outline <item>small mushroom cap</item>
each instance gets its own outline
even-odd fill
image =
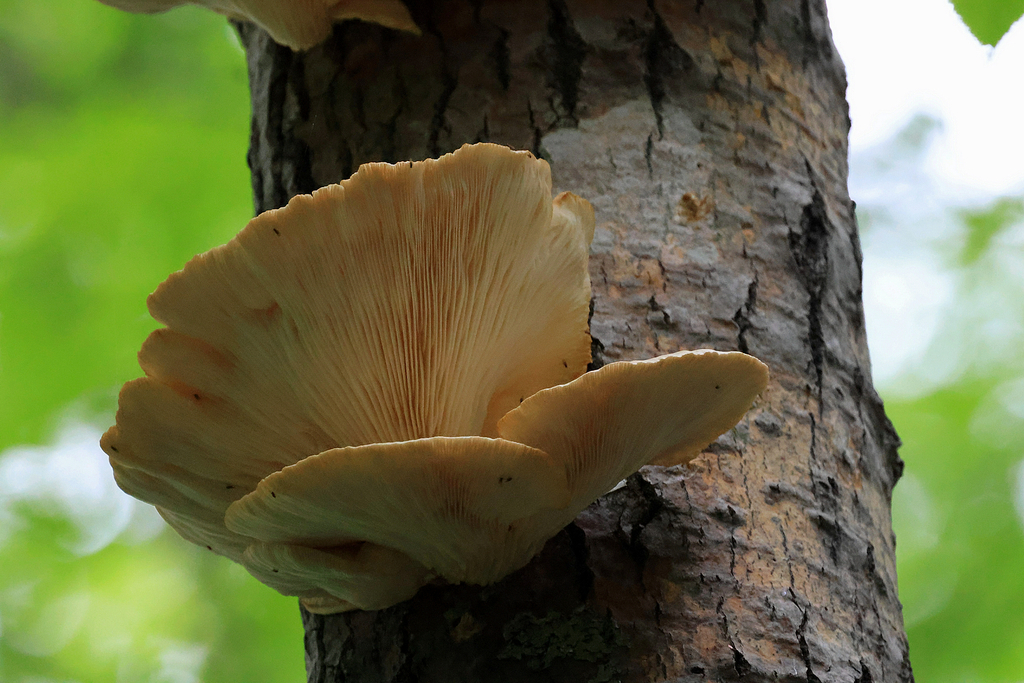
[[[518,522],[538,512],[563,508],[570,500],[564,469],[555,465],[547,454],[522,444],[481,437],[436,438],[336,449],[312,456],[264,479],[254,491],[230,506],[225,517],[229,530],[266,542],[319,547],[364,540],[397,550],[452,582],[489,583],[524,565],[547,540],[521,536]]]
[[[499,417],[532,393],[579,377],[590,360],[588,249],[594,226],[592,209],[585,201],[565,193],[552,200],[549,167],[528,153],[483,143],[426,162],[366,165],[345,182],[293,199],[287,207],[258,216],[230,243],[197,257],[163,283],[147,302],[153,316],[167,326],[150,334],[138,356],[146,377],[128,382],[120,393],[117,423],[100,440],[120,485],[133,496],[157,506],[167,521],[187,539],[245,564],[253,539],[223,525],[228,506],[255,489],[261,480],[314,454],[338,448],[442,436],[496,435]]]
[[[402,0],[99,0],[110,6],[135,13],[157,13],[185,4],[194,4],[202,6],[234,19],[254,22],[266,30],[276,42],[296,50],[308,49],[326,39],[334,22],[356,19],[419,35],[420,31]]]
[[[684,351],[647,360],[612,363],[567,384],[540,391],[503,417],[498,426],[500,437],[542,450],[564,466],[572,501],[561,510],[534,518],[542,533],[553,533],[569,522],[590,503],[645,464],[674,465],[688,462],[719,436],[736,424],[768,384],[768,367],[747,353],[706,351]]]

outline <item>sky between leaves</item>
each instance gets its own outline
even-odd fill
[[[44,3],[33,0],[0,0],[0,552],[0,681],[302,681],[302,632],[294,602],[262,587],[232,563],[211,557],[170,534],[150,508],[119,495],[95,441],[112,419],[118,386],[138,374],[135,353],[154,324],[145,313],[145,296],[192,255],[228,240],[253,211],[247,172],[248,100],[243,54],[223,19],[192,7],[153,17],[124,15],[90,0]],[[889,412],[903,438],[907,472],[894,497],[901,591],[919,681],[1024,681],[1024,465],[1024,357],[1017,351],[1024,336],[1022,185],[994,174],[972,189],[957,184],[955,171],[936,175],[957,117],[926,99],[902,97],[901,88],[871,92],[882,79],[857,66],[878,59],[906,85],[940,80],[926,69],[941,57],[917,37],[950,22],[942,0],[831,1],[835,39],[849,67],[854,128],[851,186],[864,230],[869,333]],[[980,40],[995,43],[1024,8],[1024,0],[958,0],[956,6]],[[963,31],[944,41],[944,49],[964,67],[946,86],[968,88],[985,63],[1004,61],[1021,26],[981,61]],[[888,339],[878,306],[903,297],[904,311],[925,308],[926,315]],[[982,142],[991,160],[978,155],[975,177],[1000,165],[994,143]],[[884,37],[854,28],[858,13],[890,31]],[[885,26],[884,16],[896,16],[907,25]]]

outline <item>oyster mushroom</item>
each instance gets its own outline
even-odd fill
[[[241,563],[260,580],[319,612],[382,608],[406,599],[436,576],[452,582],[490,583],[521,567],[585,506],[642,465],[684,463],[739,420],[768,381],[765,365],[743,353],[683,352],[645,361],[616,363],[583,375],[590,359],[588,249],[595,224],[589,203],[566,192],[553,199],[547,163],[497,145],[478,143],[433,161],[365,165],[349,179],[257,217],[230,243],[197,257],[161,285],[148,301],[151,314],[166,326],[149,336],[138,357],[147,376],[124,385],[115,424],[101,440],[122,489],[155,506],[183,537]]]

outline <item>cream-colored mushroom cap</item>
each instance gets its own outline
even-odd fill
[[[588,249],[595,223],[588,203],[567,193],[552,199],[549,165],[529,154],[481,143],[431,161],[365,165],[347,181],[293,199],[287,207],[258,216],[231,242],[195,258],[161,285],[147,302],[153,317],[166,326],[150,334],[138,356],[146,377],[127,382],[120,395],[117,422],[101,439],[121,488],[154,506],[187,539],[246,565],[259,578],[325,609],[341,605],[379,605],[383,594],[405,595],[439,570],[456,572],[440,558],[408,556],[382,526],[372,535],[363,520],[359,534],[345,526],[311,536],[254,536],[242,522],[226,527],[225,514],[233,503],[255,490],[276,492],[269,477],[286,469],[298,476],[315,471],[324,482],[361,469],[353,453],[384,463],[390,450],[393,476],[401,478],[410,443],[435,437],[468,437],[507,457],[518,457],[538,488],[520,491],[521,501],[545,510],[566,503],[564,474],[536,449],[486,438],[497,436],[499,418],[529,396],[582,375],[590,359]],[[519,489],[520,483],[495,491],[484,486],[491,470],[470,473],[488,461],[498,477],[511,465],[494,457],[473,462],[463,453],[466,470],[454,479],[485,497]],[[380,566],[392,589],[371,591],[362,580]],[[508,516],[477,513],[481,539]],[[431,446],[434,455],[464,448]],[[355,547],[368,548],[360,557],[351,556]]]
[[[256,490],[228,508],[227,525],[231,530],[272,543],[319,545],[354,537],[398,549],[448,581],[489,584],[524,566],[548,540],[594,500],[645,464],[672,465],[685,463],[739,421],[768,382],[767,366],[747,354],[701,351],[672,354],[645,361],[614,363],[566,384],[537,392],[498,422],[499,439],[431,439],[332,451],[308,458],[265,479]]]
[[[438,437],[405,442],[336,449],[313,456],[264,479],[254,492],[229,507],[225,520],[230,530],[271,543],[316,547],[359,539],[399,550],[451,582],[486,583],[498,580],[529,560],[546,540],[519,533],[519,522],[539,512],[563,509],[571,502],[564,469],[543,452],[518,443],[480,437]]]
[[[420,32],[402,0],[99,0],[105,4],[130,12],[147,13],[161,12],[184,4],[194,4],[206,7],[231,18],[255,22],[267,31],[275,41],[296,50],[307,49],[323,41],[330,34],[332,23],[350,19],[357,19],[416,34]]]
[[[753,357],[741,352],[682,351],[642,361],[615,362],[565,385],[540,391],[499,421],[499,436],[542,450],[565,468],[572,501],[562,510],[540,513],[531,520],[540,534],[553,534],[618,482],[647,464],[667,466],[687,463],[740,420],[768,384],[768,367]]]

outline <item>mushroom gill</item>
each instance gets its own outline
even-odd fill
[[[588,202],[567,192],[553,198],[547,162],[494,144],[476,144],[431,161],[364,165],[348,180],[293,199],[285,208],[259,215],[229,243],[196,257],[149,296],[149,311],[165,327],[152,333],[138,355],[145,377],[128,382],[121,392],[116,423],[101,439],[119,484],[127,493],[152,504],[183,537],[244,565],[255,577],[318,612],[382,608],[406,599],[435,576],[454,582],[491,583],[519,568],[584,507],[641,465],[684,463],[739,420],[768,381],[765,365],[741,353],[683,352],[646,361],[616,363],[584,375],[590,357],[588,249],[595,225]]]

